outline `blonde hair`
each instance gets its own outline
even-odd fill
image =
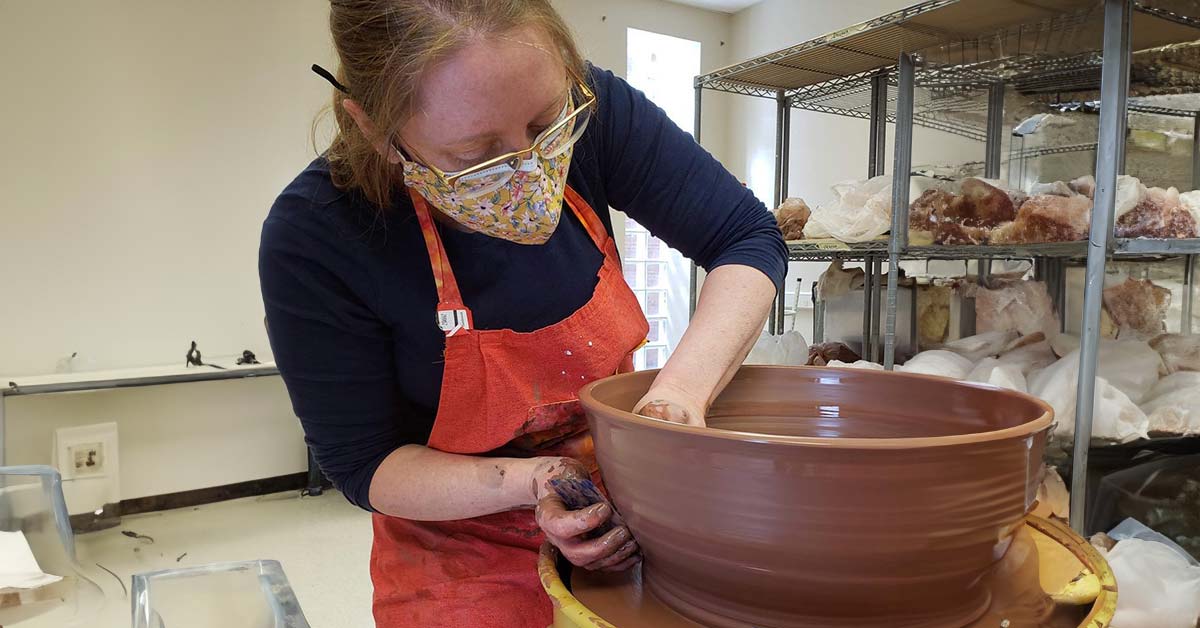
[[[326,154],[334,184],[342,189],[355,189],[378,208],[389,208],[395,180],[394,167],[377,151],[373,139],[365,137],[341,104],[347,96],[358,102],[384,137],[393,138],[415,110],[419,96],[418,86],[428,69],[482,36],[500,35],[529,24],[539,27],[548,35],[568,68],[586,78],[584,63],[568,26],[547,0],[331,0],[330,29],[340,63],[336,73],[338,81],[348,88],[350,96],[334,90],[332,108],[338,129]]]

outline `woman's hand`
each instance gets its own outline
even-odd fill
[[[703,427],[706,425],[705,418],[705,405],[677,386],[659,381],[660,377],[652,385],[648,392],[634,407],[634,413],[646,417],[664,420],[671,422]]]
[[[620,571],[631,567],[640,560],[639,546],[607,500],[580,510],[569,511],[550,483],[554,479],[589,479],[589,474],[582,464],[572,458],[537,458],[531,474],[531,489],[536,501],[535,518],[548,540],[573,564],[589,570]],[[584,536],[611,519],[613,528],[598,538],[589,539]]]

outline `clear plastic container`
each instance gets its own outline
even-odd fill
[[[52,467],[41,465],[0,467],[0,529],[7,532],[22,531],[41,570],[46,573],[63,577],[62,581],[31,589],[0,589],[0,626],[28,625],[65,627],[93,625],[96,614],[104,604],[103,591],[83,573],[76,562],[74,538],[62,490],[61,475]]]
[[[214,564],[134,574],[132,591],[133,628],[206,628],[217,626],[224,628],[310,628],[279,562],[272,559]]]
[[[1106,530],[1129,516],[1170,539],[1195,557],[1200,559],[1200,454],[1163,457],[1103,476],[1099,483],[1094,501],[1088,511],[1088,529]]]

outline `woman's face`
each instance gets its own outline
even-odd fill
[[[529,148],[538,134],[556,121],[564,106],[569,84],[564,64],[550,39],[540,29],[531,26],[517,29],[505,35],[481,39],[465,48],[431,70],[422,83],[416,112],[400,131],[400,145],[411,155],[446,172],[456,172],[505,153]]]

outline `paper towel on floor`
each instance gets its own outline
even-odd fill
[[[1116,611],[1111,624],[1113,628],[1193,628],[1200,616],[1200,567],[1193,566],[1173,549],[1161,543],[1134,538],[1119,541],[1106,558],[1116,578],[1118,590]]]
[[[44,573],[39,566],[22,531],[0,531],[0,588],[31,589],[55,583],[62,579],[61,577]]]

